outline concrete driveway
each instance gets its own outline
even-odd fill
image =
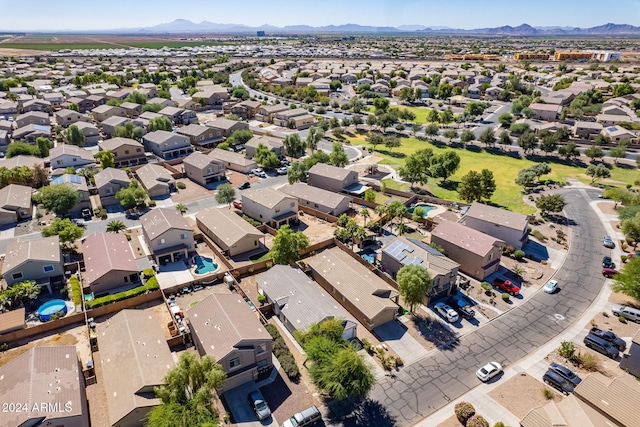
[[[409,334],[406,327],[400,321],[390,321],[374,329],[374,332],[380,337],[381,341],[390,346],[403,360],[405,364],[411,364],[426,354],[425,348]]]
[[[228,391],[223,394],[236,425],[244,427],[259,427],[272,426],[276,427],[279,425],[273,416],[266,420],[259,421],[253,409],[248,402],[247,397],[251,391],[258,390],[258,388],[255,382],[250,382]]]

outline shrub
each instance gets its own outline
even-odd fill
[[[180,181],[179,180],[176,184],[176,187],[179,189],[186,189],[186,184],[184,182]]]
[[[512,255],[514,259],[519,261],[523,259],[525,255],[524,251],[520,250],[515,250]]]
[[[300,374],[294,358],[291,352],[287,346],[284,340],[275,326],[268,323],[265,327],[272,337],[273,341],[272,347],[273,349],[273,353],[279,361],[287,376],[290,380],[294,381],[298,379]]]
[[[257,297],[258,302],[261,304],[262,304],[266,303],[267,299],[266,295],[260,294]]]
[[[570,359],[575,355],[575,346],[572,342],[566,341],[562,341],[558,350],[559,355],[565,358]]]
[[[455,405],[454,411],[457,418],[460,423],[467,426],[467,421],[475,415],[475,409],[471,403],[465,402],[460,402]]]
[[[628,259],[628,256],[626,255],[621,255],[621,261],[622,263],[626,263]]]
[[[480,415],[474,415],[471,419],[470,418],[466,424],[466,427],[490,427],[489,422]]]
[[[125,234],[125,236],[127,240],[127,241],[131,241],[132,237],[131,234],[127,234],[129,233]]]
[[[0,346],[0,352],[4,352],[8,350],[9,348],[8,344],[6,343],[2,343]]]
[[[544,235],[538,230],[534,230],[531,234],[537,239],[543,242],[547,240],[547,237]]]
[[[619,316],[618,319],[621,323],[625,324],[627,323],[627,319],[623,316]]]
[[[546,399],[549,400],[553,399],[554,395],[553,391],[548,388],[544,388],[543,390],[543,394]]]
[[[579,361],[584,369],[588,370],[593,372],[599,370],[600,364],[598,357],[591,353],[585,353],[579,357]]]
[[[82,290],[80,284],[80,282],[78,278],[74,276],[73,276],[69,278],[69,282],[71,289],[71,294],[72,300],[75,306],[78,306],[82,304]]]
[[[502,293],[501,297],[503,301],[508,302],[510,298],[509,294],[507,293]]]
[[[262,225],[262,223],[258,221],[257,221],[250,217],[246,215],[243,215],[242,218],[246,221],[248,222],[255,227]]]
[[[504,423],[502,422],[498,422],[493,426],[496,427],[506,427]]]
[[[150,207],[155,207],[157,203],[156,202],[155,200],[149,200],[148,205]]]
[[[609,316],[610,315],[606,312],[602,312],[603,317],[604,317],[608,318]]]
[[[493,289],[491,284],[490,284],[487,282],[482,282],[480,286],[486,291],[491,291]]]
[[[362,339],[363,348],[367,351],[368,354],[372,355],[373,353],[373,347],[371,343],[366,339]]]
[[[154,276],[147,281],[145,285],[115,294],[104,296],[87,302],[86,306],[89,309],[100,307],[115,302],[134,297],[145,293],[151,291],[159,289],[159,284],[157,278]]]
[[[143,270],[143,272],[142,273],[146,280],[154,276],[155,274],[154,270],[151,268],[150,268]]]

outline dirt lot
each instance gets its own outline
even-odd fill
[[[464,427],[457,419],[455,415],[452,415],[450,418],[439,424],[435,427]]]
[[[310,245],[332,238],[335,230],[335,225],[318,218],[306,214],[300,217],[300,223],[298,226],[292,227],[295,231],[303,231],[306,236],[308,237]]]
[[[544,405],[548,400],[543,393],[545,388],[552,390],[554,394],[553,400],[560,401],[564,396],[551,387],[547,387],[544,383],[525,373],[520,373],[488,393],[488,395],[505,408],[521,419],[533,408]],[[476,409],[481,413],[481,408]]]
[[[181,189],[176,193],[171,194],[171,200],[176,203],[184,203],[195,200],[201,199],[206,197],[213,196],[216,192],[212,189],[208,189],[194,182],[187,178],[176,179],[176,184],[180,182],[184,183],[186,187],[185,189]]]
[[[594,326],[604,330],[609,330],[611,331],[620,337],[624,337],[629,338],[633,337],[640,327],[637,323],[629,321],[625,323],[620,322],[610,311],[600,313],[593,318],[591,324],[587,325],[589,328]]]

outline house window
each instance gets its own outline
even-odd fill
[[[125,154],[129,154],[129,150],[125,150]]]
[[[257,354],[261,354],[265,352],[266,352],[266,346],[265,344],[261,344],[256,347],[256,352]]]
[[[291,209],[292,208],[295,206],[295,202],[292,202],[290,205]]]
[[[231,359],[229,363],[230,368],[234,368],[240,366],[240,358],[238,357]]]
[[[187,233],[183,233],[185,234],[181,234],[181,239],[187,239],[188,237]]]
[[[489,260],[490,262],[493,258],[493,255],[495,254],[491,253],[489,255]]]
[[[142,149],[138,148],[137,147],[136,152],[141,152],[141,150]]]
[[[78,161],[76,160],[78,159],[74,157],[72,160],[74,162]]]
[[[22,272],[16,272],[18,273],[14,273],[13,272],[12,277],[14,280],[18,280],[23,278],[23,276]]]
[[[165,239],[160,239],[160,243],[161,245],[166,243]]]
[[[57,162],[55,162],[59,165],[62,164],[62,160],[57,160]]]
[[[280,208],[276,208],[275,210],[276,214],[278,212],[280,212]]]
[[[45,265],[44,267],[43,265],[43,270],[45,273],[50,272],[52,272],[54,269],[53,265]]]

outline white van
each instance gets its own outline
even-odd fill
[[[321,414],[316,406],[311,406],[298,413],[294,414],[291,418],[283,423],[282,427],[302,427],[311,425],[321,420]]]

